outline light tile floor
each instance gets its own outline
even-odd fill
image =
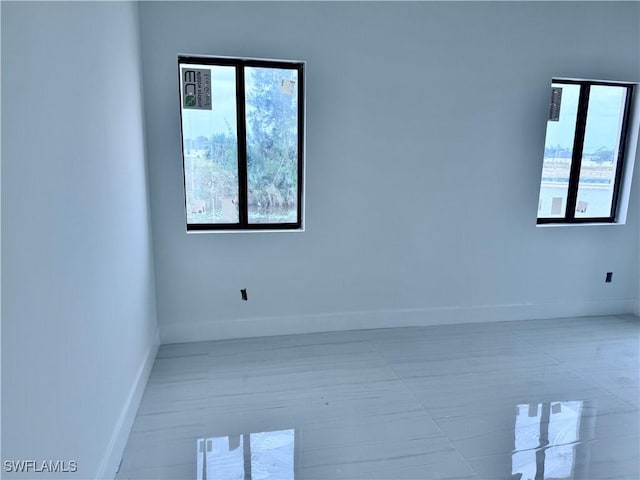
[[[631,315],[373,330],[166,345],[160,348],[126,448],[118,479],[335,479],[615,479],[640,479],[639,410],[639,367],[640,321]]]

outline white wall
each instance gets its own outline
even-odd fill
[[[157,346],[154,275],[148,210],[141,82],[138,5],[129,3],[2,3],[2,367],[2,460],[76,460],[79,469],[72,478],[112,477],[120,455]],[[14,478],[47,478],[45,474],[31,472]]]
[[[2,364],[2,279],[1,281],[2,273],[2,254],[1,256],[2,248],[2,237],[1,233],[2,217],[2,204],[1,200],[2,196],[0,190],[0,460],[2,457],[2,434],[1,436],[2,428],[2,384],[1,380]],[[2,184],[2,177],[1,173],[2,169],[2,152],[0,148],[0,188]],[[2,7],[0,4],[0,50],[1,48],[1,37],[2,15]],[[2,145],[2,139],[1,116],[0,119],[0,146]],[[0,83],[1,85],[2,73],[2,63],[0,60]],[[2,109],[2,96],[0,90],[0,113]],[[0,478],[2,478],[2,473],[0,473]]]
[[[161,340],[165,342],[381,326],[631,312],[638,299],[638,179],[636,173],[627,225],[537,229],[535,222],[550,83],[552,76],[639,81],[639,3],[546,2],[448,3],[222,3],[144,3],[140,5],[145,101]],[[185,234],[184,223],[176,64],[177,53],[296,59],[307,61],[307,152],[306,233]],[[614,283],[604,284],[606,271],[614,271]],[[239,289],[247,287],[249,302],[241,301]]]

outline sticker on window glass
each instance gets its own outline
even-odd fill
[[[294,93],[295,86],[295,82],[294,80],[286,79],[282,79],[281,81],[280,88],[280,92],[284,94],[291,95]]]
[[[208,69],[182,68],[182,82],[183,104],[184,109],[212,110],[211,95],[211,71]]]
[[[558,215],[562,213],[562,209],[563,197],[553,197],[552,200],[551,211],[551,215]]]
[[[562,93],[562,87],[552,87],[552,91],[551,98],[549,116],[549,121],[559,121],[560,117],[560,112]]]
[[[577,202],[576,211],[578,213],[586,213],[588,202],[584,201],[579,201]]]

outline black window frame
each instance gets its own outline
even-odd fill
[[[304,224],[303,220],[304,204],[304,179],[305,101],[305,62],[299,61],[192,55],[178,55],[178,90],[180,102],[180,122],[185,218],[187,231],[248,231],[271,230],[302,230]],[[181,67],[189,64],[219,66],[235,66],[236,86],[236,108],[238,163],[238,207],[239,218],[238,223],[189,223],[187,215],[187,198],[184,151],[185,151],[182,113],[181,82]],[[298,73],[297,87],[298,117],[297,172],[297,221],[284,223],[249,223],[248,187],[247,172],[248,164],[246,138],[247,131],[246,124],[245,99],[245,67],[281,68],[290,70],[296,69]]]
[[[615,223],[618,210],[619,197],[627,144],[627,136],[629,129],[633,95],[635,84],[622,82],[591,80],[580,80],[553,78],[552,84],[580,85],[580,89],[569,180],[566,205],[564,217],[537,217],[537,224],[573,224],[596,223]],[[580,217],[576,218],[575,214],[585,135],[589,101],[590,90],[592,86],[613,86],[627,88],[618,152],[610,215],[606,217]]]

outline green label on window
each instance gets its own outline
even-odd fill
[[[188,109],[212,110],[211,95],[211,70],[207,69],[182,68],[182,82],[183,108]]]

